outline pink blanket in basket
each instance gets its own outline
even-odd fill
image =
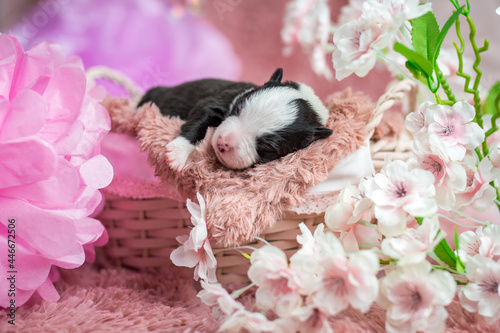
[[[373,104],[365,95],[351,93],[350,90],[330,96],[325,103],[331,114],[326,126],[333,130],[333,135],[326,139],[314,142],[311,146],[277,160],[240,171],[228,170],[219,164],[209,143],[213,131],[209,130],[204,140],[190,157],[182,173],[177,173],[169,169],[165,159],[165,146],[179,134],[182,121],[177,118],[163,117],[155,106],[144,106],[137,111],[128,99],[107,99],[104,103],[110,113],[112,121],[112,132],[136,134],[144,152],[148,153],[150,163],[155,167],[155,172],[168,190],[178,194],[182,199],[195,198],[196,192],[200,192],[207,204],[207,226],[211,235],[220,246],[232,246],[252,239],[274,224],[287,209],[303,202],[308,189],[326,179],[330,172],[340,160],[363,145],[367,135],[366,124],[372,114]]]

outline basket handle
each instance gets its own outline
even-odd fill
[[[86,72],[86,77],[89,82],[94,82],[99,79],[106,79],[113,82],[122,87],[128,92],[133,100],[138,100],[141,98],[142,94],[141,90],[138,86],[133,80],[129,78],[123,73],[117,70],[112,69],[106,66],[95,66],[89,68]]]
[[[375,104],[373,113],[371,118],[367,124],[368,133],[370,138],[374,135],[375,129],[380,123],[385,111],[389,109],[397,102],[407,98],[410,110],[415,110],[417,105],[416,96],[418,89],[418,84],[411,80],[402,80],[404,81],[399,81],[389,88],[378,100]]]

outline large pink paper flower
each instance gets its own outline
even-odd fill
[[[6,277],[6,271],[16,271],[16,306],[23,305],[33,294],[39,294],[43,299],[56,300],[60,297],[51,282],[59,275],[51,268],[55,266],[68,269],[82,265],[86,259],[93,259],[93,244],[101,244],[107,241],[107,235],[102,224],[90,216],[102,200],[98,189],[108,186],[114,173],[107,159],[100,155],[100,142],[110,129],[109,113],[99,104],[106,92],[95,87],[88,87],[83,67],[78,57],[67,60],[61,48],[52,43],[41,43],[25,53],[15,37],[0,34],[0,248],[8,250],[7,230],[15,230],[15,261],[2,260],[0,264],[1,275]],[[0,293],[0,306],[4,307],[10,302],[6,293]],[[0,279],[0,290],[6,290],[6,279]]]

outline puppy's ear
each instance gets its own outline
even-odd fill
[[[268,82],[269,83],[281,83],[283,74],[283,69],[281,68],[277,68],[273,74]]]
[[[331,129],[326,128],[322,127],[317,127],[319,128],[315,128],[313,134],[313,141],[324,139],[330,136],[333,132]]]

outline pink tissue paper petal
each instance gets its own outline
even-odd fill
[[[22,139],[6,143],[0,141],[0,197],[3,188],[32,183],[36,181],[45,180],[51,177],[55,172],[55,167],[57,164],[57,157],[54,148],[45,141],[37,137],[29,137],[31,138]]]
[[[0,141],[5,141],[28,136],[35,135],[45,126],[47,107],[42,96],[31,90],[24,90],[15,97],[10,106],[10,109],[4,120],[2,131],[0,133]]]

